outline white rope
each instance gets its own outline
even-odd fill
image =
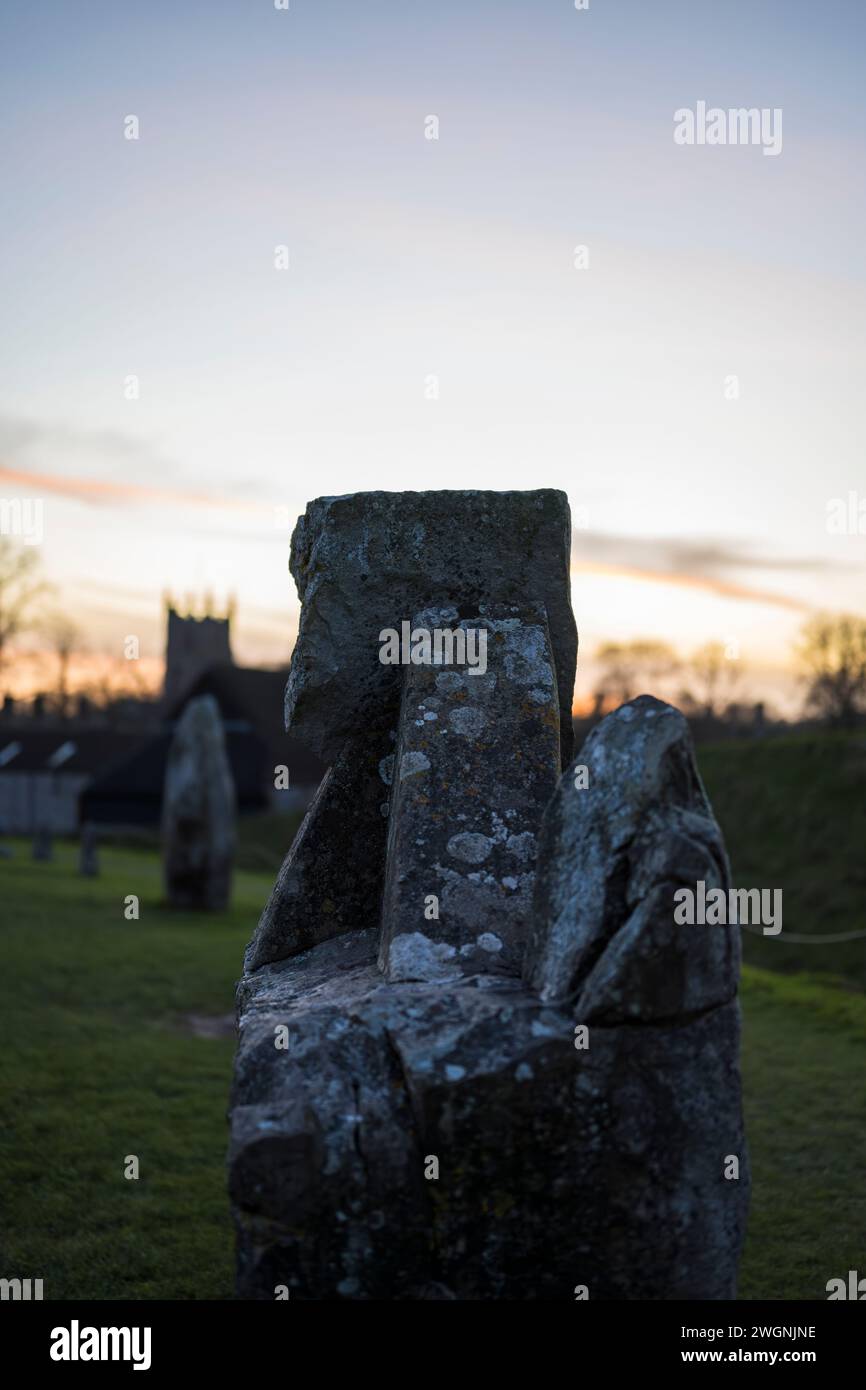
[[[826,944],[839,943],[866,938],[866,930],[852,932],[817,935],[806,935],[782,932],[771,936],[773,940],[784,940],[798,944]],[[742,929],[762,936],[766,935],[762,929],[741,922]]]

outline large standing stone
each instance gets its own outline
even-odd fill
[[[530,605],[536,623],[546,626],[552,654],[547,654],[543,709],[535,686],[532,717],[559,725],[560,759],[570,756],[572,737],[571,708],[577,642],[569,585],[570,518],[566,495],[548,489],[528,492],[363,493],[311,502],[292,537],[291,566],[302,602],[301,620],[286,693],[286,727],[332,765],[287,856],[246,955],[246,969],[254,969],[342,933],[378,922],[384,877],[388,789],[378,771],[393,758],[405,667],[382,664],[380,634],[386,628],[398,629],[423,607],[455,600],[454,618],[478,610],[479,602]],[[530,895],[530,842],[523,837],[524,862],[514,865],[518,887],[499,889],[504,898],[517,894],[511,913]],[[524,787],[519,794],[537,823],[551,784]],[[503,774],[513,755],[501,733],[495,759],[486,775]],[[505,702],[499,701],[497,719],[506,718]]]
[[[205,694],[190,701],[179,719],[169,751],[163,798],[162,827],[165,891],[170,905],[179,908],[224,909],[229,903],[235,838],[235,795],[219,708],[213,696]]]
[[[530,582],[525,562],[498,536],[482,591],[467,582],[468,569],[446,581],[436,543],[445,541],[446,494],[430,494],[431,528],[421,498],[372,495],[313,503],[295,536],[293,555],[304,607],[286,703],[295,731],[332,759],[332,770],[285,867],[250,949],[238,994],[239,1040],[232,1097],[229,1181],[238,1239],[238,1294],[270,1301],[284,1285],[295,1299],[572,1299],[579,1284],[594,1298],[733,1298],[750,1183],[739,1092],[736,939],[730,929],[673,926],[673,890],[681,883],[727,884],[727,862],[679,714],[656,701],[642,698],[603,723],[583,749],[590,785],[576,789],[574,767],[557,783],[560,709],[572,672],[559,673],[567,622]],[[375,670],[379,629],[483,623],[490,641],[485,675],[427,664]],[[454,494],[452,527],[464,523],[485,494]],[[511,504],[487,501],[487,511],[505,523]],[[502,597],[518,573],[524,592]],[[451,546],[449,562],[472,566]],[[354,841],[371,848],[366,867]],[[423,912],[432,894],[439,916]]]
[[[545,489],[523,492],[461,491],[375,492],[320,498],[309,504],[292,537],[291,568],[302,602],[300,625],[286,693],[286,725],[297,738],[330,763],[356,728],[386,701],[395,708],[400,695],[396,670],[378,661],[378,635],[430,605],[458,604],[461,616],[478,612],[479,604],[540,603],[545,607],[556,670],[563,766],[572,755],[571,709],[578,639],[570,602],[570,514],[565,493]]]

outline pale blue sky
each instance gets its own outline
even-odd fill
[[[587,647],[608,636],[653,635],[687,645],[736,635],[752,660],[781,663],[805,605],[863,606],[863,537],[827,535],[826,501],[866,485],[863,446],[866,8],[858,3],[687,3],[495,4],[293,3],[286,14],[266,0],[122,4],[4,6],[2,33],[3,226],[0,433],[0,493],[18,496],[14,475],[39,474],[31,491],[46,498],[45,563],[104,640],[137,626],[156,651],[160,589],[238,591],[243,655],[256,660],[289,638],[294,601],[275,506],[297,513],[310,496],[373,487],[562,486],[588,525],[576,534],[575,607]],[[783,108],[783,152],[775,159],[751,147],[681,148],[672,143],[673,111],[703,99],[711,105]],[[93,504],[92,482],[152,489]],[[173,492],[216,495],[223,507],[173,501]],[[290,270],[273,269],[274,246],[289,245]],[[589,246],[589,270],[573,269],[574,245]],[[140,140],[122,138],[127,114],[140,117]],[[123,398],[127,374],[140,376],[141,399]],[[440,140],[424,140],[427,115],[439,116]],[[740,399],[724,399],[727,375],[739,376]],[[439,377],[439,400],[424,399],[428,375]],[[611,577],[616,566],[648,577]]]

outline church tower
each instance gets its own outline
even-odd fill
[[[170,595],[166,595],[165,602],[167,622],[166,659],[163,701],[165,706],[170,707],[189,690],[204,672],[216,665],[234,664],[230,644],[230,630],[235,611],[234,599],[230,598],[224,616],[214,616],[211,597],[206,595],[202,614],[195,614],[189,601],[186,605],[186,611],[182,612]]]

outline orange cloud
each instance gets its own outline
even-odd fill
[[[200,492],[190,492],[110,480],[31,472],[0,465],[0,480],[30,491],[41,490],[92,504],[129,503],[202,506],[273,517],[273,507],[264,503]],[[708,574],[691,573],[682,569],[666,570],[597,560],[572,562],[571,572],[630,578],[647,582],[693,589],[741,601],[769,605],[795,612],[811,611],[809,603],[781,593],[754,588]],[[717,553],[697,551],[691,556],[682,556],[684,563],[699,563],[707,556],[716,564],[720,563]],[[601,536],[598,540],[609,549],[615,538]],[[659,544],[649,539],[641,543],[645,551]]]
[[[233,497],[220,497],[212,494],[189,492],[121,482],[32,472],[0,466],[0,482],[7,482],[30,491],[39,490],[91,503],[132,502],[200,505],[254,511],[268,510],[259,504],[246,502]]]
[[[718,578],[673,572],[668,573],[618,564],[607,564],[596,562],[576,562],[571,565],[571,574],[579,573],[631,578],[642,581],[695,589],[736,600],[770,605],[793,611],[810,611],[811,605],[804,601],[776,592],[758,589]]]

